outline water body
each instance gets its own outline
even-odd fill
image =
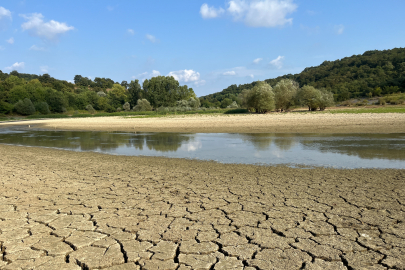
[[[341,168],[396,168],[405,169],[405,134],[283,134],[201,133],[134,133],[112,132],[64,131],[55,131],[32,129],[18,127],[14,128],[0,129],[0,143],[18,145],[46,147],[77,151],[91,151],[117,155],[138,156],[158,156],[207,160],[212,160],[224,163],[236,163],[274,165],[282,164],[292,166],[319,166]]]

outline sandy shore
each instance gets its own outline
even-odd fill
[[[260,133],[264,132],[269,133],[405,133],[405,114],[389,113],[374,114],[370,113],[358,114],[335,114],[275,113],[259,115],[208,115],[174,116],[150,118],[110,117],[61,119],[39,120],[9,123],[0,123],[0,127],[3,126],[20,124],[29,125],[36,125],[43,128],[55,129],[76,130],[117,131],[160,132],[187,132],[230,133],[234,132],[243,133]]]
[[[285,167],[265,167],[162,158],[113,156],[94,153],[82,153],[40,148],[0,145],[0,269],[218,269],[252,270],[264,269],[405,269],[405,170],[373,170],[297,169]]]

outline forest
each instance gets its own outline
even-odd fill
[[[299,74],[289,74],[272,79],[268,79],[263,82],[258,81],[241,85],[232,85],[220,92],[198,98],[192,89],[186,85],[182,86],[172,76],[158,76],[143,81],[142,86],[138,80],[115,82],[111,79],[97,77],[93,80],[79,75],[74,76],[74,83],[56,79],[47,74],[39,75],[20,73],[14,70],[8,74],[0,71],[0,114],[16,113],[22,115],[61,113],[69,111],[86,110],[92,113],[96,111],[113,112],[136,110],[134,111],[163,110],[167,111],[190,110],[198,108],[237,108],[242,107],[257,112],[265,112],[271,110],[287,110],[292,106],[301,105],[308,106],[309,110],[322,110],[336,102],[344,101],[351,98],[368,97],[377,97],[405,91],[405,48],[397,48],[390,50],[379,51],[375,50],[334,61],[325,61],[320,66],[306,68]]]
[[[354,98],[386,95],[401,92],[405,92],[405,48],[393,48],[395,49],[379,51],[377,50],[367,51],[361,55],[355,55],[334,61],[324,61],[320,66],[305,68],[300,74],[288,74],[272,79],[264,80],[273,87],[280,81],[284,79],[290,79],[296,81],[300,87],[305,85],[312,86],[316,88],[325,88],[333,93],[335,101],[342,101]],[[214,93],[206,96],[200,97],[201,105],[207,107],[220,107],[225,108],[234,101],[239,102],[238,97],[241,92],[245,89],[252,89],[258,82],[253,82],[249,84],[237,85],[232,85],[220,92]]]
[[[30,115],[36,113],[44,114],[55,113],[60,113],[78,110],[114,112],[124,110],[128,111],[133,110],[152,110],[152,108],[181,106],[187,107],[190,106],[200,106],[199,101],[192,88],[188,88],[186,85],[180,86],[178,81],[172,77],[158,76],[144,81],[141,86],[138,80],[132,80],[129,84],[126,80],[119,83],[107,78],[101,78],[97,77],[93,80],[77,74],[74,78],[74,83],[55,79],[48,74],[38,75],[25,74],[13,71],[8,74],[0,71],[0,114],[8,114],[14,112],[23,115]]]

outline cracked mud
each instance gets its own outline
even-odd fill
[[[177,159],[114,156],[92,153],[81,153],[47,149],[0,145],[0,269],[163,269],[216,269],[252,270],[257,269],[405,269],[405,170],[377,170],[367,169],[345,170],[319,168],[311,169],[225,164]]]

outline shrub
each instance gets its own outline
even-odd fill
[[[45,102],[38,102],[34,104],[35,110],[42,114],[47,115],[45,114],[50,114],[50,110],[48,104]]]
[[[123,104],[123,109],[127,112],[131,110],[130,105],[128,102],[125,102],[124,106]]]
[[[144,99],[138,99],[137,104],[133,109],[135,110],[133,111],[151,111],[152,109],[152,108],[148,100]]]
[[[302,105],[308,106],[309,110],[314,111],[319,107],[319,101],[321,98],[321,92],[317,89],[316,89],[312,86],[304,85],[299,91],[297,95],[299,100],[300,101]]]
[[[229,108],[234,109],[239,108],[239,105],[235,102],[237,101],[233,101],[230,105],[225,108]]]
[[[383,98],[379,98],[378,100],[378,104],[381,105],[386,105],[386,100]]]
[[[0,101],[0,113],[4,114],[8,114],[8,113],[12,112],[12,111],[14,108],[15,107],[11,104],[7,103],[3,101]]]
[[[89,113],[94,114],[96,112],[92,105],[91,106],[90,104],[85,107],[85,108]]]
[[[100,97],[106,97],[107,95],[105,92],[101,91],[97,92],[97,95]]]
[[[20,114],[23,115],[31,115],[35,113],[35,108],[33,104],[30,99],[26,98],[23,100],[19,100],[14,106],[15,111]]]
[[[119,106],[116,110],[117,112],[121,112],[122,110]]]

